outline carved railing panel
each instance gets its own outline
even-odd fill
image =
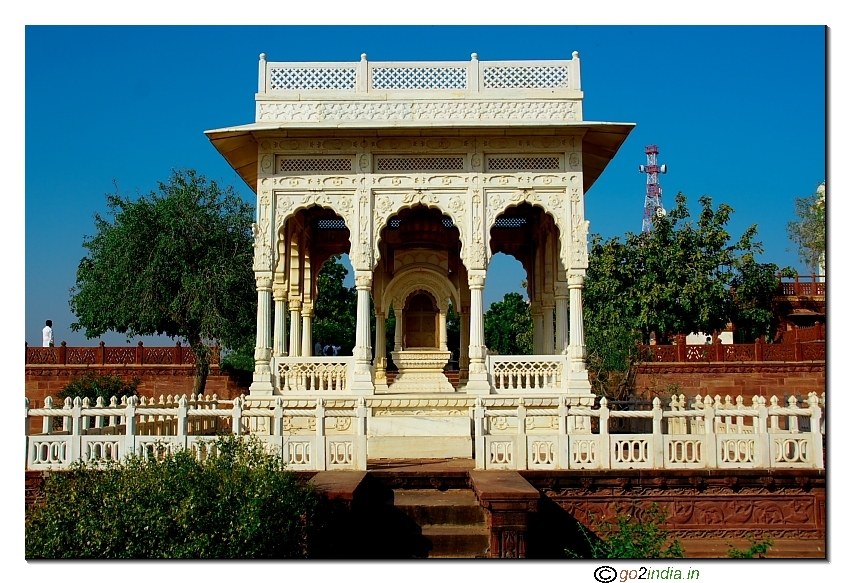
[[[497,395],[519,391],[555,391],[561,388],[565,361],[564,356],[543,356],[539,355],[525,356],[500,356],[492,355],[488,357],[491,384]]]
[[[309,357],[305,358],[286,358],[279,361],[278,369],[281,391],[285,392],[347,392],[350,383],[349,378],[350,373],[353,369],[353,357]]]
[[[104,364],[112,364],[116,365],[121,364],[134,364],[136,357],[136,347],[107,347],[105,350],[105,360]]]

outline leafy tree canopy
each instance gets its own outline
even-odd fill
[[[503,355],[519,355],[532,354],[533,348],[533,322],[530,306],[519,292],[510,292],[505,295],[501,302],[493,302],[484,316],[485,343],[489,349]]]
[[[209,369],[209,349],[205,342],[218,341],[225,347],[238,347],[253,342],[256,326],[256,296],[252,263],[252,234],[253,207],[239,197],[232,187],[223,188],[192,170],[174,171],[166,183],[159,183],[158,191],[132,200],[117,193],[107,195],[108,217],[95,214],[96,235],[86,238],[83,244],[88,253],[79,263],[75,288],[71,289],[70,307],[78,320],[70,326],[75,331],[84,330],[87,338],[95,338],[110,330],[131,336],[156,334],[185,339],[195,352],[197,360],[194,392],[202,392]]]
[[[336,255],[328,259],[320,270],[317,285],[318,291],[315,303],[312,327],[312,335],[314,342],[319,342],[323,345],[331,344],[341,346],[341,354],[346,355],[352,354],[355,343],[356,321],[357,293],[354,287],[345,287],[344,281],[348,271],[339,260],[340,256]]]
[[[710,197],[699,198],[700,211],[696,221],[691,221],[685,195],[678,193],[674,208],[665,216],[655,216],[653,231],[639,234],[627,233],[623,243],[616,237],[606,241],[597,236],[593,238],[584,294],[588,350],[601,349],[612,334],[622,337],[636,330],[639,341],[646,342],[654,331],[661,340],[675,333],[718,332],[741,316],[755,330],[766,331],[770,318],[770,303],[776,288],[776,264],[757,264],[754,257],[762,252],[761,243],[755,241],[757,230],[755,225],[748,227],[738,241],[734,241],[726,229],[733,211],[728,205],[721,204],[714,208]]]
[[[825,257],[826,245],[825,231],[826,227],[826,212],[825,183],[822,183],[816,193],[806,197],[796,198],[795,203],[795,209],[798,219],[788,223],[787,228],[790,239],[797,244],[800,258],[805,265],[814,271]]]

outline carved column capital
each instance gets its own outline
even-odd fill
[[[270,292],[272,291],[272,277],[257,277],[255,281],[256,281],[256,287],[257,291],[261,291]]]
[[[289,306],[291,311],[299,311],[301,310],[302,302],[299,298],[291,298],[289,301]]]
[[[477,289],[483,289],[485,284],[485,279],[486,279],[484,275],[468,275],[468,282],[470,290]]]
[[[571,272],[568,277],[568,286],[570,289],[582,287],[584,280],[584,273],[580,272]]]
[[[355,285],[356,289],[360,290],[364,289],[370,291],[372,287],[372,274],[368,272],[356,272],[355,277]]]

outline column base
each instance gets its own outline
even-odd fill
[[[374,395],[375,390],[375,386],[373,382],[373,371],[370,363],[362,363],[355,363],[355,369],[352,378],[350,389],[352,394],[363,395]]]
[[[472,395],[489,395],[491,392],[491,386],[486,374],[484,375],[470,373],[469,378],[465,386],[466,393]]]
[[[253,381],[249,388],[249,396],[253,397],[258,396],[270,396],[274,394],[274,387],[272,382],[272,378],[270,374],[259,374],[255,373],[253,376]]]

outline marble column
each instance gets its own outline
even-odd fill
[[[275,307],[274,312],[274,330],[273,353],[274,357],[287,356],[288,352],[286,333],[286,296],[285,289],[275,289],[273,293],[274,303]]]
[[[374,364],[375,370],[375,384],[378,385],[386,386],[386,366],[387,362],[386,355],[386,329],[385,331],[386,318],[385,314],[376,311],[375,354],[375,360]]]
[[[483,293],[487,271],[481,270],[471,270],[468,277],[471,299],[470,311],[469,378],[466,388],[468,394],[490,394],[490,386],[486,364],[486,347],[484,341],[484,326]]]
[[[554,305],[552,304],[544,303],[542,307],[542,354],[551,355],[554,353]]]
[[[363,394],[374,394],[374,385],[372,381],[372,349],[370,335],[371,326],[370,317],[370,295],[372,284],[372,273],[367,271],[355,271],[355,285],[357,293],[357,315],[354,354],[355,366],[354,370],[352,392]]]
[[[470,326],[469,306],[465,306],[461,308],[460,321],[460,351],[459,360],[460,378],[465,380],[468,376],[469,362]]]
[[[258,296],[257,311],[257,322],[256,345],[254,354],[255,362],[255,369],[250,390],[250,395],[271,395],[273,391],[271,370],[270,365],[272,350],[269,344],[271,325],[271,317],[272,281],[270,277],[257,277],[256,286]]]
[[[554,352],[557,354],[566,354],[568,345],[568,289],[563,289],[560,285],[556,287],[555,304],[555,348]]]
[[[301,356],[301,303],[300,299],[290,299],[289,303],[290,315],[290,324],[289,357],[297,357]]]
[[[570,323],[569,336],[571,363],[571,367],[573,371],[585,371],[585,344],[583,324],[582,299],[582,292],[584,275],[580,273],[571,273],[569,276],[569,301]]]
[[[447,330],[446,311],[442,309],[439,313],[438,321],[439,349],[442,351],[447,351]]]
[[[396,308],[394,310],[396,321],[395,329],[394,334],[394,351],[402,351],[403,331],[403,326],[404,310]]]
[[[313,354],[312,331],[312,325],[313,309],[312,305],[305,303],[302,307],[301,315],[302,319],[302,328],[301,333],[302,337],[301,352],[301,356],[316,356]]]
[[[543,347],[543,314],[542,307],[539,303],[532,301],[531,307],[533,324],[533,354],[538,355],[545,354]]]

